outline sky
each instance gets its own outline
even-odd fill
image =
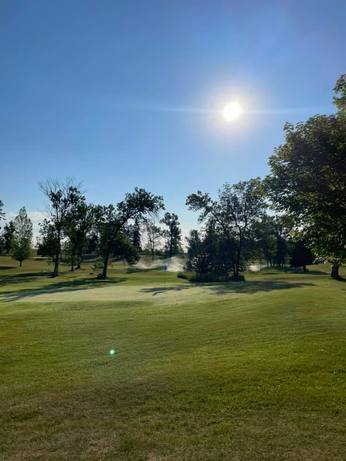
[[[164,197],[167,210],[178,213],[185,233],[196,224],[196,216],[185,207],[186,196],[199,189],[214,194],[226,182],[232,183],[268,174],[267,159],[283,140],[283,126],[286,121],[295,123],[317,113],[333,113],[332,90],[338,76],[346,71],[346,5],[344,0],[265,1],[231,0],[32,0],[0,0],[0,197],[10,218],[25,204],[35,223],[48,206],[37,184],[48,178],[72,177],[82,183],[89,202],[102,204],[115,203],[137,185]],[[224,105],[235,100],[243,106],[243,112],[237,121],[228,124],[221,116]]]

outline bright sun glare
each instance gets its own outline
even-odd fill
[[[235,102],[228,103],[224,108],[222,112],[222,114],[224,118],[227,122],[230,122],[235,120],[239,118],[239,117],[243,111],[242,107],[241,106],[238,102],[234,101]]]

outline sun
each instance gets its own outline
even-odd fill
[[[231,102],[224,106],[224,108],[222,112],[223,118],[228,122],[234,121],[234,120],[238,119],[241,114],[243,110],[240,104],[236,101],[232,102]]]

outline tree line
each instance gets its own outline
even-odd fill
[[[124,199],[116,204],[104,205],[89,204],[79,185],[70,180],[63,182],[49,180],[39,186],[48,200],[49,208],[47,216],[40,225],[40,236],[37,248],[37,255],[51,257],[53,264],[52,277],[59,276],[59,268],[62,261],[70,263],[71,271],[79,269],[84,258],[88,254],[98,259],[96,266],[100,269],[99,278],[106,278],[110,261],[114,259],[124,260],[131,264],[137,262],[142,251],[143,233],[146,233],[147,247],[146,252],[154,259],[157,255],[171,257],[181,252],[181,230],[178,215],[166,211],[158,224],[155,220],[164,208],[163,198],[138,187],[132,192],[126,194]],[[0,237],[0,253],[11,254],[20,264],[32,254],[32,224],[23,206],[16,218],[6,223]],[[0,201],[0,217],[4,220],[3,205]],[[163,240],[165,246],[161,249]],[[163,223],[164,227],[158,225]]]
[[[189,195],[185,201],[189,210],[199,213],[200,229],[191,231],[187,241],[187,269],[194,272],[199,279],[242,279],[241,273],[251,260],[265,261],[266,265],[284,267],[287,263],[304,268],[315,260],[328,261],[332,264],[331,277],[339,279],[339,266],[346,260],[346,73],[338,79],[334,89],[336,113],[331,115],[316,115],[301,123],[284,125],[285,142],[277,148],[269,159],[270,173],[265,179],[256,178],[234,184],[225,184],[214,199],[209,193],[198,191]],[[78,269],[86,253],[99,257],[100,278],[106,278],[110,261],[115,258],[134,263],[140,256],[143,231],[146,236],[146,251],[153,258],[157,255],[172,256],[182,251],[179,217],[174,213],[166,212],[158,223],[158,214],[164,210],[163,198],[140,188],[126,194],[122,201],[105,206],[88,204],[80,186],[69,180],[62,184],[56,181],[48,181],[40,186],[49,203],[49,213],[41,225],[38,254],[51,257],[54,263],[53,276],[57,276],[62,258],[69,260],[72,270]],[[16,218],[5,225],[0,237],[0,251],[12,254],[21,264],[31,253],[32,225],[23,207]],[[0,200],[0,220],[4,219],[3,204]],[[164,251],[159,248],[163,239],[165,243]]]

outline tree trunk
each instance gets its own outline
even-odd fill
[[[307,269],[306,265],[303,265],[303,272],[306,273],[307,273]]]
[[[331,277],[337,280],[341,279],[340,278],[339,271],[339,264],[338,262],[334,262],[332,265],[331,273]]]
[[[19,266],[22,267],[22,260],[20,260]]]
[[[100,278],[105,279],[107,278],[108,265],[109,261],[109,253],[107,253],[104,258],[103,268],[102,273]]]
[[[74,259],[74,255],[72,255],[71,258],[71,269],[70,269],[72,273],[74,270],[74,265],[75,261]]]
[[[57,244],[55,253],[54,268],[52,275],[52,277],[57,277],[59,274],[60,252],[61,254],[61,231],[58,230],[57,239]]]

